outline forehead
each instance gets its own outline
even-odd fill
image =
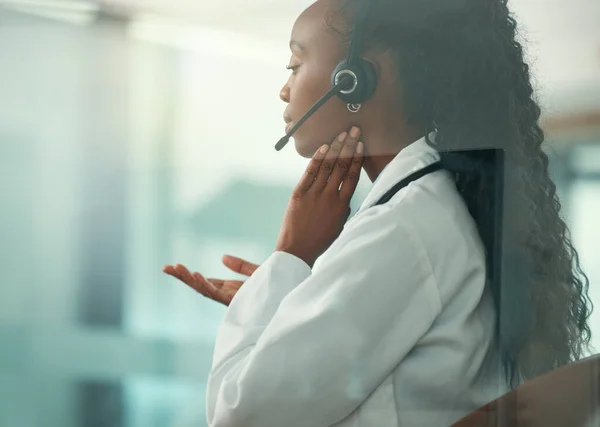
[[[296,45],[296,48],[302,47],[305,51],[328,50],[339,50],[342,40],[342,38],[339,32],[332,29],[332,24],[335,28],[336,17],[339,13],[334,0],[318,0],[305,10],[297,19],[293,27],[291,37],[291,42]]]

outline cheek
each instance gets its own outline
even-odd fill
[[[294,110],[294,114],[299,115],[303,114],[321,97],[330,89],[329,81],[327,76],[317,70],[311,70],[307,66],[305,70],[300,70],[297,75],[293,77],[290,93],[291,104]]]
[[[345,103],[335,96],[327,101],[318,111],[301,126],[294,136],[296,148],[299,154],[304,157],[312,157],[316,151],[321,145],[330,143],[341,132],[349,128],[351,119],[350,114],[346,109]],[[298,74],[291,89],[290,98],[294,121],[298,121],[330,88],[329,76],[312,76],[308,73],[304,75]]]

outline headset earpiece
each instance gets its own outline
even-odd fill
[[[353,33],[348,52],[347,59],[339,63],[332,75],[331,82],[332,87],[338,84],[344,76],[350,76],[352,80],[350,84],[338,93],[338,97],[349,105],[359,106],[369,99],[373,94],[377,85],[377,74],[374,65],[361,57],[361,49],[367,21],[371,5],[371,0],[363,0],[357,15]]]
[[[377,77],[374,65],[361,57],[351,62],[345,60],[339,63],[332,75],[331,81],[332,87],[338,83],[343,76],[350,76],[352,80],[348,88],[341,91],[337,96],[343,101],[350,104],[361,104],[368,100],[373,94],[377,85]]]

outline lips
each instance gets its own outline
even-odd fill
[[[283,117],[286,124],[285,128],[285,132],[288,133],[291,128],[293,127],[293,123],[291,118],[286,114],[284,114],[284,117]]]

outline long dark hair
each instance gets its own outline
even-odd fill
[[[410,123],[426,131],[437,129],[435,146],[444,158],[447,151],[477,148],[503,148],[506,154],[505,182],[508,212],[504,221],[508,238],[504,251],[508,268],[502,283],[502,294],[509,297],[498,311],[498,345],[508,383],[512,386],[580,358],[589,344],[591,333],[587,322],[591,311],[591,302],[587,296],[588,280],[582,271],[566,225],[560,215],[561,206],[548,170],[548,158],[542,148],[544,134],[539,125],[540,109],[535,100],[528,66],[524,59],[522,46],[517,40],[517,25],[504,0],[371,0],[372,4],[365,34],[365,49],[388,49],[396,59],[402,101]],[[489,235],[489,221],[484,212],[494,194],[489,174],[458,170],[453,173],[457,188],[473,216],[481,235]],[[351,23],[361,0],[339,0],[344,21]],[[341,31],[338,25],[330,23],[350,39],[352,25]],[[497,309],[500,303],[498,289],[493,289]],[[489,254],[489,239],[483,239]]]

